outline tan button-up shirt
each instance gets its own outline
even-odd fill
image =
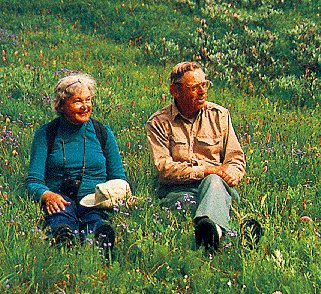
[[[200,110],[195,119],[191,120],[182,116],[174,103],[158,111],[150,117],[146,124],[146,130],[149,144],[154,163],[159,175],[159,179],[163,183],[181,184],[204,179],[204,174],[206,166],[220,166],[226,173],[231,175],[240,180],[243,176],[245,172],[245,157],[234,131],[231,121],[229,111],[223,107],[210,102],[206,102],[206,106]]]

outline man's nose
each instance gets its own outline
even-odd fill
[[[198,90],[197,88],[198,93],[205,93],[207,90],[206,85],[200,85],[202,84],[198,85]]]

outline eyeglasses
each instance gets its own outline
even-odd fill
[[[185,87],[189,89],[193,92],[196,92],[200,87],[206,90],[210,87],[212,83],[211,82],[210,80],[206,80],[206,81],[190,85],[185,84],[178,82],[174,83],[176,84],[185,85]]]

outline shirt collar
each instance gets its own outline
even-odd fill
[[[179,111],[176,105],[175,101],[173,101],[171,105],[171,119],[172,121],[176,119],[175,118],[179,115],[182,116],[182,115]]]
[[[182,115],[178,109],[175,102],[174,100],[173,103],[171,105],[171,119],[173,122],[178,115],[183,118],[189,121],[190,121],[190,120]],[[206,102],[205,103],[205,107],[201,109],[198,115],[202,115],[203,112],[204,114],[204,109],[212,109],[212,106]]]

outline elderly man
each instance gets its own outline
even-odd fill
[[[230,205],[233,198],[238,198],[238,194],[234,188],[241,180],[245,172],[245,157],[234,131],[229,111],[221,106],[207,101],[207,93],[210,83],[200,65],[194,62],[183,62],[176,65],[171,72],[170,92],[174,99],[173,103],[153,114],[145,125],[149,144],[154,164],[158,173],[160,185],[160,197],[165,205],[172,207],[194,203],[191,207],[195,229],[195,239],[198,246],[203,244],[206,250],[214,251],[218,249],[221,237],[229,227],[229,217]]]

